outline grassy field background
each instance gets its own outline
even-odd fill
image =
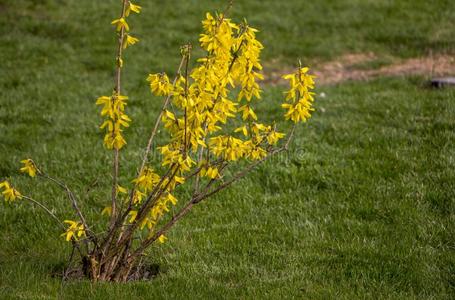
[[[69,282],[63,287],[56,273],[65,265],[70,249],[59,236],[61,232],[38,210],[24,204],[0,205],[0,299],[152,299],[212,298],[395,299],[453,299],[455,295],[455,89],[434,90],[426,86],[427,77],[409,76],[397,78],[381,78],[367,82],[349,82],[334,86],[320,86],[314,118],[297,133],[293,151],[267,163],[235,187],[200,205],[169,234],[169,243],[151,250],[150,261],[160,265],[161,273],[151,281],[122,284],[92,284],[86,281]],[[118,16],[119,1],[0,0],[0,179],[10,179],[23,192],[52,205],[63,218],[73,217],[65,197],[56,188],[18,175],[19,160],[31,156],[50,173],[61,177],[80,194],[97,178],[99,184],[82,203],[83,209],[93,221],[108,201],[110,174],[110,155],[103,147],[95,98],[111,91],[115,37],[109,22]],[[380,57],[408,58],[433,54],[455,54],[455,3],[451,1],[398,1],[374,0],[269,1],[249,0],[236,2],[231,15],[237,21],[244,17],[261,30],[259,37],[266,46],[263,57],[266,64],[285,69],[300,59],[309,66],[350,53],[373,52]],[[162,100],[151,96],[145,81],[147,73],[160,71],[175,72],[180,45],[189,41],[196,44],[203,13],[226,7],[225,1],[192,0],[138,1],[144,12],[132,19],[132,29],[142,41],[126,53],[126,79],[124,87],[131,100],[128,110],[134,125],[126,131],[128,145],[121,162],[126,183],[133,176],[151,123]],[[282,87],[267,86],[260,109],[268,120],[281,118]]]

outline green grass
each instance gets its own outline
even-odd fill
[[[318,99],[314,116],[297,134],[292,152],[268,162],[239,184],[200,205],[169,234],[169,243],[151,250],[150,261],[159,264],[162,272],[153,281],[122,284],[91,284],[86,281],[69,282],[62,289],[59,277],[53,276],[66,262],[70,249],[59,236],[60,230],[38,210],[24,204],[0,205],[0,299],[78,299],[225,298],[384,299],[452,299],[455,295],[455,147],[455,89],[431,90],[424,85],[425,78],[405,78],[384,78],[373,81],[318,88],[327,97]],[[10,178],[20,190],[52,205],[64,219],[73,217],[66,198],[55,188],[17,174],[18,162],[25,157],[32,157],[51,173],[61,177],[80,194],[97,178],[99,184],[81,206],[93,222],[108,201],[110,154],[102,148],[102,134],[97,127],[101,121],[93,99],[112,90],[112,73],[115,42],[109,23],[117,14],[118,1],[26,1],[0,0],[0,59],[0,179]],[[265,63],[292,64],[299,58],[309,61],[332,59],[343,53],[372,51],[381,56],[410,57],[430,53],[454,53],[455,6],[452,1],[252,1],[238,1],[233,10],[234,18],[246,17],[262,31],[260,36],[266,46],[264,57]],[[143,41],[127,53],[125,90],[132,100],[128,108],[134,124],[127,132],[128,145],[121,162],[125,184],[133,176],[148,132],[161,100],[150,96],[144,79],[148,73],[163,70],[173,73],[178,59],[178,46],[189,40],[195,44],[204,12],[225,6],[217,1],[179,1],[172,6],[166,1],[142,1],[145,11],[132,22],[133,30]],[[282,112],[277,107],[282,96],[280,88],[266,87],[264,101],[259,107],[268,120],[281,118]]]

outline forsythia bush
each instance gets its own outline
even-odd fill
[[[31,159],[22,160],[23,166],[20,170],[32,177],[40,177],[54,182],[66,192],[78,219],[61,221],[53,212],[42,203],[22,194],[10,182],[5,181],[0,184],[6,201],[27,200],[42,208],[61,225],[64,237],[81,256],[83,273],[93,281],[124,281],[135,278],[140,271],[140,259],[146,249],[155,242],[164,243],[167,239],[164,234],[196,204],[227,187],[244,176],[259,164],[277,153],[287,150],[296,124],[307,120],[312,110],[314,81],[307,68],[298,67],[295,72],[284,76],[291,83],[283,104],[284,118],[294,123],[291,131],[287,136],[277,130],[276,124],[264,124],[260,120],[253,104],[261,99],[261,89],[258,82],[263,79],[260,56],[263,46],[256,38],[257,30],[244,21],[238,25],[226,16],[226,12],[213,15],[208,13],[202,23],[203,31],[199,40],[205,56],[198,59],[196,68],[188,70],[193,46],[187,44],[180,49],[182,57],[176,76],[171,80],[166,73],[151,74],[147,77],[152,94],[163,97],[163,106],[152,129],[138,174],[127,189],[119,184],[119,154],[127,144],[122,132],[133,122],[125,110],[129,99],[121,90],[121,75],[124,64],[122,54],[129,47],[140,41],[131,34],[128,18],[141,12],[141,7],[128,1],[124,0],[121,16],[112,22],[118,35],[118,47],[116,61],[116,83],[112,94],[99,97],[95,103],[101,106],[102,123],[100,127],[105,133],[104,146],[113,153],[113,181],[109,204],[102,212],[109,220],[107,230],[102,233],[93,232],[78,205],[78,198],[65,184],[47,174]],[[148,162],[153,142],[161,124],[169,136],[168,143],[155,148],[162,156],[161,166],[153,168]],[[192,196],[183,203],[172,217],[164,218],[171,206],[177,206],[178,200],[176,194],[178,187],[185,184],[192,186]],[[241,169],[229,178],[227,171]],[[137,239],[138,234],[144,238]]]

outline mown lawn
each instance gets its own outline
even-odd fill
[[[451,299],[455,297],[455,89],[434,90],[427,87],[423,77],[406,77],[317,87],[327,96],[318,98],[313,119],[299,130],[291,152],[268,162],[241,183],[200,205],[168,234],[169,242],[151,250],[150,262],[159,264],[161,273],[151,281],[122,284],[91,284],[86,281],[69,282],[62,287],[58,274],[66,262],[71,248],[59,237],[61,231],[40,211],[24,204],[0,205],[0,299],[126,299],[261,298],[346,299]],[[112,74],[115,37],[109,23],[118,13],[118,1],[76,1],[0,0],[0,179],[8,178],[23,192],[52,205],[63,219],[73,217],[66,199],[56,188],[18,175],[19,160],[31,156],[51,173],[61,177],[81,195],[95,179],[99,183],[83,201],[83,210],[95,221],[109,199],[110,155],[102,146],[102,134],[97,127],[101,121],[94,100],[112,89]],[[433,53],[455,53],[455,3],[451,1],[298,1],[269,1],[249,0],[236,3],[231,14],[238,20],[244,16],[261,30],[260,37],[265,43],[264,57],[265,63],[288,67],[300,58],[307,63],[333,59],[344,53],[373,51],[380,56],[411,57]],[[132,23],[133,31],[143,40],[127,53],[125,89],[131,100],[128,110],[134,124],[126,133],[128,144],[121,162],[125,184],[133,176],[150,127],[162,99],[151,97],[144,79],[149,72],[175,72],[180,45],[188,41],[196,43],[204,11],[223,8],[226,2],[202,0],[138,1],[145,9]],[[260,110],[270,120],[281,118],[282,87],[266,87]]]

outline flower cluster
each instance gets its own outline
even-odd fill
[[[111,22],[112,25],[116,26],[116,30],[123,33],[123,49],[126,49],[128,46],[133,45],[139,41],[140,40],[136,38],[129,34],[130,28],[130,27],[127,22],[127,17],[129,17],[130,13],[133,12],[139,14],[142,8],[138,5],[133,4],[130,0],[128,2],[122,15],[119,19],[116,19]]]
[[[177,163],[183,168],[190,168],[194,163],[193,159],[189,157],[189,151],[196,152],[200,147],[207,148],[206,142],[209,134],[213,134],[222,130],[222,125],[227,123],[229,119],[236,119],[238,113],[242,114],[243,121],[256,121],[257,117],[250,102],[255,98],[260,99],[260,90],[257,81],[263,78],[259,72],[262,68],[259,58],[260,52],[263,47],[254,34],[258,31],[245,23],[239,25],[235,24],[221,14],[214,17],[208,12],[203,23],[204,32],[200,38],[201,47],[207,52],[205,57],[198,60],[199,64],[187,77],[180,76],[174,85],[170,84],[165,74],[154,74],[149,76],[153,93],[158,96],[170,94],[173,98],[173,105],[181,111],[180,116],[169,111],[164,114],[163,121],[165,127],[171,135],[172,139],[171,143],[162,148],[164,165],[171,163]],[[238,158],[243,156],[240,152],[248,152],[246,148],[259,145],[251,141],[239,141],[242,146],[237,149],[239,153],[229,156]],[[236,87],[240,87],[236,102],[230,99],[229,92]],[[234,143],[239,140],[233,137],[227,138]],[[247,101],[239,107],[239,102]],[[232,145],[227,148],[232,148],[236,145]]]
[[[21,199],[22,197],[21,193],[14,188],[8,181],[4,181],[0,183],[0,188],[3,188],[2,194],[5,199],[5,201],[13,202],[14,201],[17,199]]]
[[[139,228],[143,229],[145,226],[151,232],[160,219],[165,213],[170,211],[169,208],[170,205],[175,206],[177,203],[177,199],[171,193],[167,193],[160,197],[157,202],[145,217],[140,221]],[[129,212],[129,218],[128,222],[133,223],[136,219],[139,211],[134,209]]]
[[[122,127],[129,127],[129,123],[131,120],[124,112],[126,104],[128,97],[120,95],[114,93],[112,96],[103,96],[98,98],[96,102],[97,105],[103,105],[101,115],[107,118],[100,127],[101,129],[105,129],[106,133],[104,138],[104,142],[105,146],[109,149],[115,149],[120,150],[126,143],[126,142],[122,134]]]
[[[66,220],[63,222],[69,225],[69,226],[66,230],[61,236],[64,236],[66,241],[76,240],[77,241],[80,237],[85,236],[85,230],[83,225],[79,222],[74,221],[70,220]]]
[[[198,65],[186,74],[179,73],[173,84],[165,73],[150,74],[148,78],[153,95],[171,97],[173,110],[164,110],[162,121],[171,138],[171,142],[159,148],[163,158],[161,166],[170,168],[172,176],[163,176],[160,189],[166,190],[152,208],[149,215],[142,219],[142,228],[146,223],[150,229],[168,209],[168,205],[173,204],[177,201],[171,194],[176,186],[184,182],[185,175],[196,166],[199,170],[197,177],[214,180],[222,177],[221,162],[231,162],[241,159],[260,160],[266,156],[268,147],[276,145],[285,135],[276,131],[275,126],[259,123],[253,105],[253,100],[262,98],[258,80],[262,80],[260,56],[263,46],[256,38],[257,29],[250,27],[246,21],[241,24],[236,24],[222,14],[214,16],[207,12],[206,18],[202,23],[204,31],[200,36],[200,44],[206,55],[198,60]],[[232,132],[224,132],[227,122],[243,124]],[[188,45],[182,49],[183,55],[187,54],[191,49]],[[197,153],[205,153],[206,159],[200,159]],[[231,93],[237,87],[238,92],[234,99]],[[131,221],[135,220],[137,212],[133,211]],[[135,181],[138,184],[142,175]],[[146,194],[143,190],[139,192]]]
[[[310,91],[314,88],[314,76],[308,74],[309,69],[307,67],[303,68],[299,68],[296,73],[283,76],[283,78],[289,80],[290,84],[290,90],[286,92],[286,101],[291,102],[282,104],[283,108],[287,109],[285,116],[286,120],[292,119],[291,120],[296,123],[301,121],[305,122],[310,116],[313,110],[312,106],[314,99],[314,93]]]
[[[164,73],[159,73],[161,74],[150,74],[146,80],[150,82],[150,86],[151,90],[155,95],[160,96],[166,96],[170,94],[172,87],[169,80],[168,76]]]
[[[132,203],[138,208],[139,208],[146,196],[154,191],[163,190],[160,196],[156,199],[156,203],[144,218],[140,222],[139,226],[142,230],[146,225],[150,232],[160,219],[164,214],[164,213],[169,211],[169,206],[171,205],[175,206],[177,203],[177,198],[171,194],[171,192],[177,184],[181,184],[184,182],[184,178],[176,176],[171,180],[168,178],[161,178],[158,174],[157,175],[151,167],[145,167],[144,168],[137,178],[133,180],[135,186],[132,197]],[[137,209],[132,209],[129,213],[129,223],[133,223],[136,219],[138,213]],[[164,242],[164,238],[160,238],[160,241]]]
[[[21,161],[24,165],[24,167],[20,168],[20,171],[24,173],[29,173],[27,174],[31,177],[35,177],[37,173],[39,174],[40,172],[36,165],[32,159],[26,159]]]

